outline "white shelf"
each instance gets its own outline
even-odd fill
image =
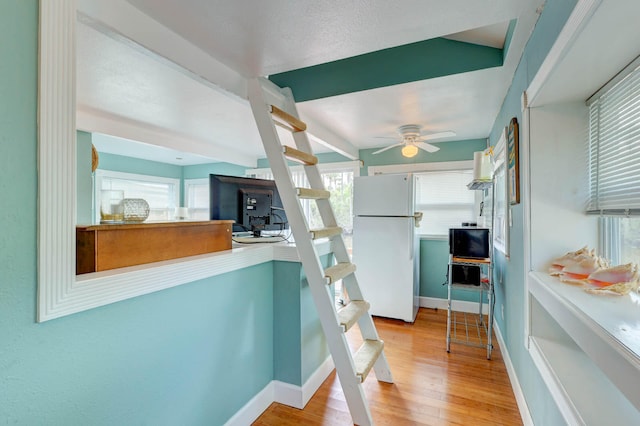
[[[493,181],[490,179],[474,179],[473,181],[466,185],[469,190],[482,190],[487,189],[492,187]]]
[[[558,385],[566,391],[565,406],[574,406],[581,417],[588,423],[624,424],[609,420],[599,422],[594,419],[605,419],[597,413],[604,412],[604,408],[595,411],[591,408],[596,404],[590,399],[601,399],[604,405],[613,407],[612,412],[628,416],[632,414],[635,421],[627,424],[640,424],[640,315],[640,297],[636,294],[625,296],[600,296],[586,293],[582,287],[565,284],[545,273],[533,272],[529,274],[529,292],[549,315],[571,338],[573,342],[550,343],[545,339],[544,330],[536,331],[536,324],[544,324],[544,319],[537,316],[536,310],[531,310],[532,332],[532,354],[544,376],[544,366],[557,377]],[[583,383],[572,385],[576,379],[571,376],[577,376],[594,381],[594,386]],[[633,407],[631,413],[626,405]]]
[[[616,387],[601,370],[596,367],[591,359],[578,346],[535,337],[531,341],[531,350],[533,359],[550,389],[558,402],[568,424],[576,425],[580,424],[589,425],[623,425],[640,424],[640,413],[627,399],[622,396]]]

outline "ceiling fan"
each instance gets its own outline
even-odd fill
[[[426,143],[426,141],[436,139],[453,136],[457,134],[452,131],[447,131],[423,135],[421,133],[421,126],[413,124],[399,126],[397,130],[399,134],[401,142],[381,149],[374,152],[371,154],[378,154],[398,146],[403,146],[402,151],[402,155],[409,158],[414,157],[420,151],[417,149],[421,149],[430,153],[433,153],[439,150],[440,148],[434,145]]]

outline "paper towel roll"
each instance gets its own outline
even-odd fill
[[[480,179],[480,177],[482,170],[482,162],[483,152],[479,151],[481,152],[474,152],[474,159],[473,176],[474,180]]]
[[[491,159],[490,155],[483,151],[474,152],[474,179],[487,180],[492,178],[492,170]]]

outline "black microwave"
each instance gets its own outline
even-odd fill
[[[464,227],[459,228],[449,228],[449,248],[450,254],[454,257],[478,259],[490,258],[490,232],[488,228]]]

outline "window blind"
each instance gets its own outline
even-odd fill
[[[422,211],[424,215],[420,225],[419,233],[425,235],[438,235],[443,236],[448,235],[448,228],[457,227],[463,222],[475,221],[474,213],[475,191],[468,190],[466,185],[473,179],[473,170],[459,170],[457,171],[439,171],[416,174],[417,178],[416,191],[416,211]]]
[[[589,135],[590,197],[587,212],[592,214],[615,215],[640,215],[640,68],[636,62],[626,76],[622,77],[596,97],[589,101]]]

